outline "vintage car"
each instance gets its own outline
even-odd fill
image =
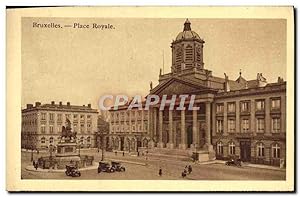
[[[68,176],[77,177],[81,176],[81,174],[77,167],[73,165],[66,165],[66,169],[65,174]]]
[[[111,163],[113,169],[118,172],[124,172],[125,171],[125,167],[120,164],[122,163],[113,161]]]
[[[115,172],[114,168],[112,168],[112,166],[108,163],[110,162],[99,162],[98,171],[98,173],[105,172],[112,173],[110,172]]]
[[[234,166],[241,167],[242,163],[241,165],[241,160],[238,158],[231,158],[224,164],[230,166]]]

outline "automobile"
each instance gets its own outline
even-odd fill
[[[118,172],[125,172],[125,167],[120,164],[122,163],[113,161],[111,163],[113,169]]]
[[[77,167],[73,165],[66,165],[66,169],[65,174],[68,176],[76,177],[80,177],[81,175],[81,174]]]
[[[228,160],[225,164],[225,165],[230,166],[234,166],[241,167],[241,160],[238,158],[232,158]]]
[[[108,163],[110,162],[99,162],[98,171],[98,173],[105,172],[106,172],[110,173],[115,172],[114,168],[112,168],[112,166]]]

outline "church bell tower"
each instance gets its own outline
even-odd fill
[[[202,69],[204,68],[203,57],[203,44],[205,43],[200,37],[197,33],[191,30],[191,24],[190,22],[187,18],[184,24],[184,26],[183,31],[178,34],[176,38],[176,40],[171,43],[172,53],[172,73],[179,73],[184,70],[196,68],[197,69]]]

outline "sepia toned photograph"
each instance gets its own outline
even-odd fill
[[[191,14],[205,9],[209,13],[226,13],[225,8],[133,8],[109,8],[94,8],[96,12],[104,11],[99,15],[86,15],[86,11],[93,8],[66,8],[66,16],[57,8],[26,9],[19,19],[19,27],[18,49],[8,47],[8,55],[18,51],[19,67],[8,63],[8,72],[12,74],[7,83],[18,85],[20,97],[14,97],[11,102],[16,102],[14,114],[8,121],[18,125],[14,130],[8,128],[8,139],[18,146],[13,149],[8,140],[8,150],[18,154],[14,173],[7,172],[13,190],[57,191],[83,191],[138,190],[159,191],[163,190],[182,191],[187,189],[193,191],[293,191],[294,164],[294,128],[293,110],[294,101],[293,46],[293,7],[265,8],[251,8],[253,12],[242,8],[231,8],[238,15],[230,17],[215,15],[199,16]],[[16,18],[14,10],[8,10],[8,31],[13,30],[10,21]],[[178,9],[184,9],[180,14],[167,17],[165,13]],[[84,183],[104,183],[82,188],[72,186]],[[50,187],[39,188],[28,186],[37,181]],[[134,189],[129,180],[141,185],[139,189]],[[274,17],[262,17],[267,13],[274,11]],[[128,17],[115,15],[121,9]],[[154,10],[160,11],[161,15],[154,16]],[[73,14],[77,11],[82,11],[79,17]],[[230,181],[238,182],[236,186],[231,186]],[[190,185],[184,190],[177,186]],[[113,182],[114,188],[104,186]],[[48,14],[42,13],[44,9],[50,9]],[[202,184],[212,185],[215,189],[206,187]],[[23,186],[13,185],[16,180]],[[151,183],[163,185],[156,188]],[[13,80],[13,75],[18,76],[17,81]]]

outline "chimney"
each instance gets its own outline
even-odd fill
[[[41,105],[41,102],[35,102],[35,107],[37,107]]]
[[[55,101],[51,101],[51,105],[55,105]]]
[[[67,106],[70,106],[70,102],[67,102]]]
[[[62,106],[62,101],[60,101],[59,104],[59,106]]]
[[[33,108],[33,104],[27,104],[27,109]]]
[[[88,107],[91,108],[91,104],[88,104]]]

